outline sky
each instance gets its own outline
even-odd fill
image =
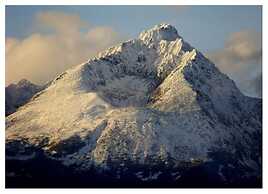
[[[169,23],[176,27],[180,36],[211,59],[221,71],[230,76],[244,93],[251,96],[261,96],[262,64],[262,6],[119,6],[6,6],[6,85],[13,83],[25,78],[37,84],[42,84],[53,79],[56,75],[69,68],[86,60],[106,48],[122,41],[137,37],[140,32],[160,23]]]

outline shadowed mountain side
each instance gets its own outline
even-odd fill
[[[223,188],[257,188],[261,187],[261,177],[245,177],[239,176],[251,170],[237,164],[235,155],[231,155],[223,151],[210,152],[212,160],[206,162],[195,160],[197,161],[175,163],[177,162],[171,158],[167,161],[162,161],[155,158],[148,158],[144,164],[140,164],[139,162],[125,161],[127,168],[123,166],[119,167],[122,162],[110,162],[109,169],[103,170],[97,167],[92,166],[87,171],[77,171],[77,165],[65,166],[60,162],[51,158],[41,149],[25,143],[24,147],[21,145],[13,145],[17,143],[7,143],[6,147],[13,147],[14,150],[21,149],[26,149],[32,153],[33,149],[36,156],[30,159],[20,160],[6,159],[6,187],[11,188],[100,188],[132,188],[136,187],[143,188]],[[228,182],[222,180],[223,175]],[[220,169],[220,174],[218,173]]]

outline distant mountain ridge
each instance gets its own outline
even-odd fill
[[[21,79],[17,84],[12,84],[8,85],[5,89],[5,99],[6,116],[13,113],[14,112],[21,106],[28,102],[34,94],[35,94],[43,89],[43,86],[36,85],[25,79]]]
[[[88,61],[64,72],[56,78],[44,89],[35,95],[28,103],[6,118],[6,157],[9,165],[7,177],[10,185],[14,185],[22,177],[28,186],[45,185],[60,187],[72,186],[91,187],[101,186],[105,187],[116,186],[137,186],[141,184],[145,187],[160,185],[178,187],[260,187],[261,183],[262,160],[261,155],[262,123],[262,100],[245,96],[239,91],[234,82],[216,68],[214,64],[180,37],[174,27],[168,24],[161,24],[141,33],[138,38],[128,41],[107,49]],[[54,170],[52,174],[44,170],[37,174],[33,168],[42,165],[45,170],[50,168],[45,164],[50,164]],[[17,166],[25,166],[33,179],[25,177]],[[11,176],[10,171],[16,173]],[[75,176],[77,181],[72,182]]]

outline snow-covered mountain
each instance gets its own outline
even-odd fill
[[[178,34],[176,29],[168,24],[161,24],[141,33],[138,38],[123,43],[110,48],[84,63],[66,71],[53,80],[45,89],[33,96],[28,103],[6,118],[6,145],[7,177],[11,184],[16,185],[17,177],[23,177],[25,182],[27,171],[29,181],[26,185],[34,186],[33,181],[37,181],[39,185],[56,177],[64,177],[64,184],[57,179],[53,180],[54,186],[67,186],[74,185],[72,176],[81,182],[80,186],[128,186],[137,186],[141,183],[145,186],[167,185],[172,186],[221,186],[261,186],[261,141],[262,119],[262,99],[251,98],[243,95],[232,80],[218,70],[212,62],[186,42]]]
[[[43,87],[38,85],[36,85],[25,79],[21,79],[17,84],[12,84],[8,85],[5,89],[5,101],[6,115],[8,115],[16,111],[18,107],[22,106],[23,105],[29,101],[32,96],[43,89]]]

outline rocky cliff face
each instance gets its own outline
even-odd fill
[[[84,63],[59,75],[48,87],[37,94],[30,101],[16,112],[6,118],[6,158],[9,164],[7,176],[10,177],[10,185],[16,185],[16,177],[24,177],[23,173],[18,171],[14,166],[26,166],[30,177],[39,177],[40,181],[36,185],[45,184],[51,177],[46,171],[43,176],[34,173],[31,167],[49,164],[58,169],[52,173],[54,177],[64,177],[64,183],[58,181],[54,186],[62,186],[69,181],[68,177],[75,177],[79,180],[75,186],[100,186],[103,179],[103,186],[126,186],[136,186],[140,184],[146,187],[151,186],[194,187],[240,186],[244,187],[261,185],[261,152],[262,104],[261,100],[244,96],[238,89],[233,81],[219,71],[212,62],[182,39],[173,26],[166,24],[161,24],[141,33],[139,37],[110,48]],[[99,181],[93,177],[101,177]],[[68,172],[68,176],[62,172]]]

